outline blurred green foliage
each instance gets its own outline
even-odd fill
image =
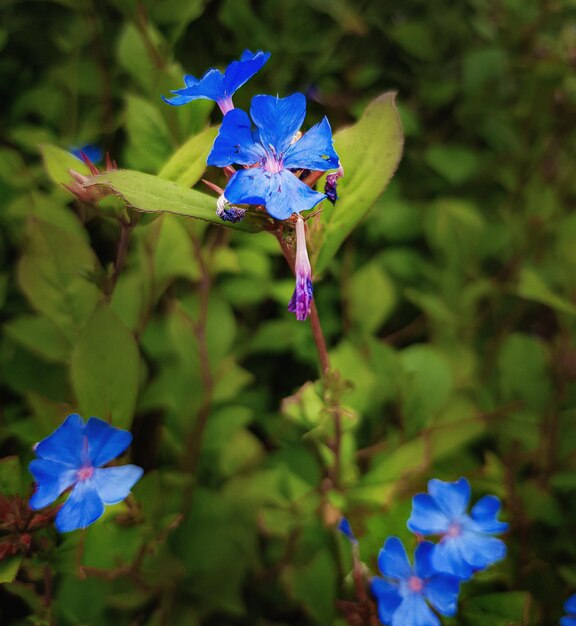
[[[557,622],[563,601],[576,588],[576,513],[575,188],[576,19],[572,0],[357,1],[347,0],[66,0],[39,2],[7,0],[0,7],[0,452],[1,493],[30,495],[30,448],[75,409],[108,418],[135,433],[131,459],[148,470],[129,501],[111,508],[99,524],[56,540],[55,531],[42,531],[31,559],[16,555],[0,563],[0,620],[2,624],[249,626],[345,624],[335,600],[353,598],[348,544],[333,530],[341,512],[348,515],[360,539],[362,559],[375,572],[375,556],[387,534],[409,538],[405,525],[412,497],[431,476],[449,480],[468,475],[476,492],[500,495],[510,527],[508,559],[464,587],[458,617],[445,623],[467,626],[546,625]],[[309,96],[309,125],[326,112],[335,130],[352,123],[385,91],[395,90],[406,136],[405,155],[392,184],[380,195],[391,172],[377,169],[378,150],[353,155],[340,189],[341,202],[319,217],[325,228],[312,232],[318,308],[329,346],[334,379],[320,381],[310,326],[296,322],[285,310],[294,284],[274,237],[218,227],[177,215],[131,217],[127,259],[119,277],[114,270],[127,209],[118,197],[101,201],[99,214],[52,181],[67,182],[67,167],[87,173],[79,161],[51,170],[55,145],[64,150],[93,142],[110,151],[121,167],[161,176],[155,184],[197,185],[218,117],[210,102],[170,108],[159,97],[180,86],[183,71],[197,75],[235,59],[244,48],[271,50],[269,65],[235,96],[237,106],[247,107],[252,94],[303,91]],[[336,475],[333,448],[335,410],[344,425]],[[176,202],[176,214],[205,201],[191,189]],[[353,150],[345,129],[340,136],[344,150]]]

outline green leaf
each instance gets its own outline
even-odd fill
[[[68,151],[53,145],[45,144],[39,147],[42,156],[45,169],[51,180],[59,186],[71,183],[72,179],[69,170],[72,169],[84,175],[90,175],[90,171],[84,163],[74,156]]]
[[[17,494],[20,492],[21,484],[21,465],[19,457],[15,456],[8,456],[0,459],[0,493],[5,494]]]
[[[102,304],[96,310],[82,332],[72,357],[71,374],[73,386],[82,412],[87,416],[95,416],[111,421],[116,427],[129,428],[133,417],[138,391],[140,372],[140,358],[137,344],[133,336],[108,305]]]
[[[559,296],[551,290],[540,275],[532,269],[528,268],[524,268],[521,272],[517,289],[517,293],[522,298],[544,304],[557,311],[574,315],[576,315],[576,306],[569,301]]]
[[[53,321],[69,338],[73,338],[91,314],[101,296],[100,291],[86,277],[94,273],[98,267],[98,262],[92,250],[83,239],[46,222],[33,218],[29,223],[27,248],[18,268],[18,279],[23,292],[34,307]]]
[[[390,92],[382,95],[369,104],[359,121],[355,124],[336,133],[334,137],[334,144],[346,174],[339,182],[339,200],[334,208],[324,211],[324,227],[316,244],[315,270],[319,273],[326,269],[342,243],[363,218],[387,185],[399,163],[403,146],[403,135],[401,123],[395,104],[395,92]]]
[[[396,303],[396,293],[393,283],[378,262],[373,261],[360,268],[351,278],[349,296],[351,317],[361,329],[368,333],[374,333],[390,315]]]
[[[13,319],[4,326],[4,330],[7,335],[30,351],[40,356],[45,360],[59,362],[65,361],[69,356],[71,349],[71,343],[63,332],[48,317],[32,315],[23,315]]]
[[[269,219],[263,215],[247,214],[244,220],[236,224],[222,221],[216,214],[216,198],[180,185],[149,174],[128,170],[121,170],[104,174],[91,178],[91,184],[104,186],[121,197],[132,208],[138,211],[148,213],[170,213],[200,219],[221,226],[249,232],[255,232],[263,230]]]
[[[24,555],[19,555],[0,561],[0,583],[12,583],[16,577],[22,563],[24,559]]]
[[[330,554],[326,549],[315,555],[306,565],[287,568],[284,577],[285,582],[296,599],[302,602],[304,606],[317,623],[332,623],[334,617],[335,593],[337,581],[336,566]]]
[[[450,364],[442,354],[432,346],[424,345],[413,345],[403,350],[400,354],[400,360],[406,374],[404,390],[403,412],[406,431],[411,434],[415,434],[422,426],[430,422],[436,413],[448,399],[453,387],[453,378]]]
[[[167,124],[158,108],[143,98],[133,95],[127,96],[126,125],[129,140],[125,156],[128,166],[149,171],[156,171],[161,163],[165,162],[173,150],[173,144]]]
[[[517,592],[493,593],[469,599],[465,602],[463,609],[463,614],[470,626],[486,626],[488,623],[491,626],[510,626],[511,623],[516,624],[525,624],[524,616],[528,614],[527,609],[531,600],[528,592]]]
[[[219,130],[215,127],[209,127],[191,138],[179,148],[159,172],[158,177],[178,183],[184,186],[191,187],[197,183],[207,167],[206,161],[214,140]]]
[[[473,150],[463,147],[457,146],[442,146],[438,145],[429,147],[424,156],[425,160],[431,168],[453,185],[458,185],[465,182],[474,176],[477,172],[479,167],[478,158],[476,154]]]

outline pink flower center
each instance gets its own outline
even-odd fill
[[[94,473],[94,467],[92,466],[83,466],[77,473],[77,477],[79,481],[84,481],[92,477]]]
[[[446,533],[445,532],[445,537],[449,538],[453,538],[459,536],[461,533],[461,526],[458,522],[453,522],[449,527]]]
[[[408,581],[408,586],[409,590],[416,593],[421,592],[424,586],[422,579],[416,576],[411,576]]]
[[[283,170],[283,165],[281,160],[276,158],[273,154],[266,157],[263,165],[263,169],[271,173],[278,173]]]

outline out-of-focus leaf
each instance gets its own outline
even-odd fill
[[[47,361],[65,361],[69,356],[72,346],[66,335],[48,317],[29,315],[24,315],[11,320],[4,328],[6,334],[29,350],[39,355]]]
[[[16,456],[8,456],[0,460],[0,494],[17,494],[20,492],[21,482],[21,466],[20,459]]]
[[[107,173],[91,178],[91,184],[103,186],[122,197],[129,206],[137,211],[153,213],[170,213],[200,219],[221,226],[243,231],[252,232],[263,230],[268,218],[250,214],[237,224],[222,221],[216,214],[216,198],[153,175],[130,170],[121,170]]]
[[[548,306],[560,312],[576,315],[576,305],[553,292],[540,275],[534,270],[530,268],[524,268],[521,272],[517,289],[518,295],[527,300],[535,301]]]
[[[325,207],[322,230],[315,247],[316,257],[314,268],[319,273],[326,269],[342,243],[366,214],[378,197],[384,190],[397,167],[402,153],[403,143],[402,128],[395,104],[395,93],[390,92],[382,95],[370,103],[359,121],[354,125],[337,132],[334,137],[334,144],[345,171],[345,176],[340,179],[338,191],[340,199],[334,208]]]
[[[370,262],[362,267],[351,277],[349,291],[350,312],[352,318],[361,329],[368,333],[374,333],[388,317],[396,304],[396,294],[394,284],[378,262]]]
[[[116,427],[129,428],[133,417],[138,391],[140,375],[140,359],[138,347],[133,336],[109,306],[102,304],[96,310],[84,328],[76,345],[72,358],[71,374],[73,386],[82,412],[87,416],[93,415],[105,420],[110,420]]]
[[[181,146],[161,169],[158,174],[158,177],[176,182],[184,186],[191,187],[197,183],[206,169],[206,160],[218,131],[217,127],[209,127],[200,133],[190,138],[186,143]]]
[[[471,626],[486,626],[488,623],[491,626],[508,626],[512,623],[517,624],[523,624],[527,622],[523,621],[531,602],[530,595],[526,592],[519,591],[517,592],[493,593],[471,598],[464,603],[462,610],[463,614]]]
[[[72,180],[69,170],[72,169],[84,175],[90,175],[90,171],[86,165],[68,151],[53,145],[45,144],[40,147],[40,149],[46,171],[48,175],[60,188],[62,184],[70,184]]]
[[[429,166],[433,169],[450,183],[454,185],[458,185],[464,183],[475,175],[478,169],[478,159],[474,151],[464,147],[454,146],[441,146],[439,145],[428,148],[425,154],[425,159]]]
[[[12,583],[16,577],[22,563],[24,559],[24,555],[17,555],[0,561],[0,583]]]
[[[81,328],[94,309],[102,294],[96,287],[86,278],[97,270],[98,262],[93,252],[84,240],[41,220],[34,219],[29,222],[27,247],[18,267],[18,276],[21,288],[33,306],[48,317],[70,338]]]

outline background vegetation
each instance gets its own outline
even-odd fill
[[[464,588],[458,617],[445,622],[467,626],[548,625],[558,621],[563,601],[576,590],[575,316],[576,228],[575,202],[576,19],[572,0],[330,0],[62,0],[55,2],[3,1],[0,12],[0,457],[1,493],[29,496],[31,446],[54,429],[69,412],[118,417],[115,424],[133,430],[132,460],[147,470],[130,502],[119,505],[90,530],[58,537],[52,528],[35,535],[29,557],[21,564],[26,546],[0,563],[0,589],[1,624],[269,626],[345,623],[335,600],[353,600],[349,545],[333,528],[345,512],[359,537],[362,559],[375,573],[375,555],[389,533],[405,537],[411,497],[432,477],[450,480],[467,475],[476,495],[499,494],[510,525],[508,558]],[[121,228],[115,204],[104,202],[98,213],[50,180],[40,156],[40,144],[71,148],[94,142],[110,152],[121,167],[160,173],[176,150],[220,116],[210,103],[197,102],[175,110],[159,99],[180,85],[183,71],[199,76],[210,67],[224,67],[245,48],[270,50],[272,60],[234,99],[243,108],[255,93],[307,93],[310,125],[326,112],[334,129],[353,123],[376,95],[395,89],[406,138],[404,157],[392,183],[316,280],[316,298],[337,378],[322,384],[309,325],[285,312],[294,282],[273,236],[228,231],[181,217],[142,218],[131,234],[126,262],[119,277],[114,270]],[[331,449],[334,407],[341,412],[344,431],[337,474]],[[199,180],[191,155],[191,170],[175,174],[187,186]]]

